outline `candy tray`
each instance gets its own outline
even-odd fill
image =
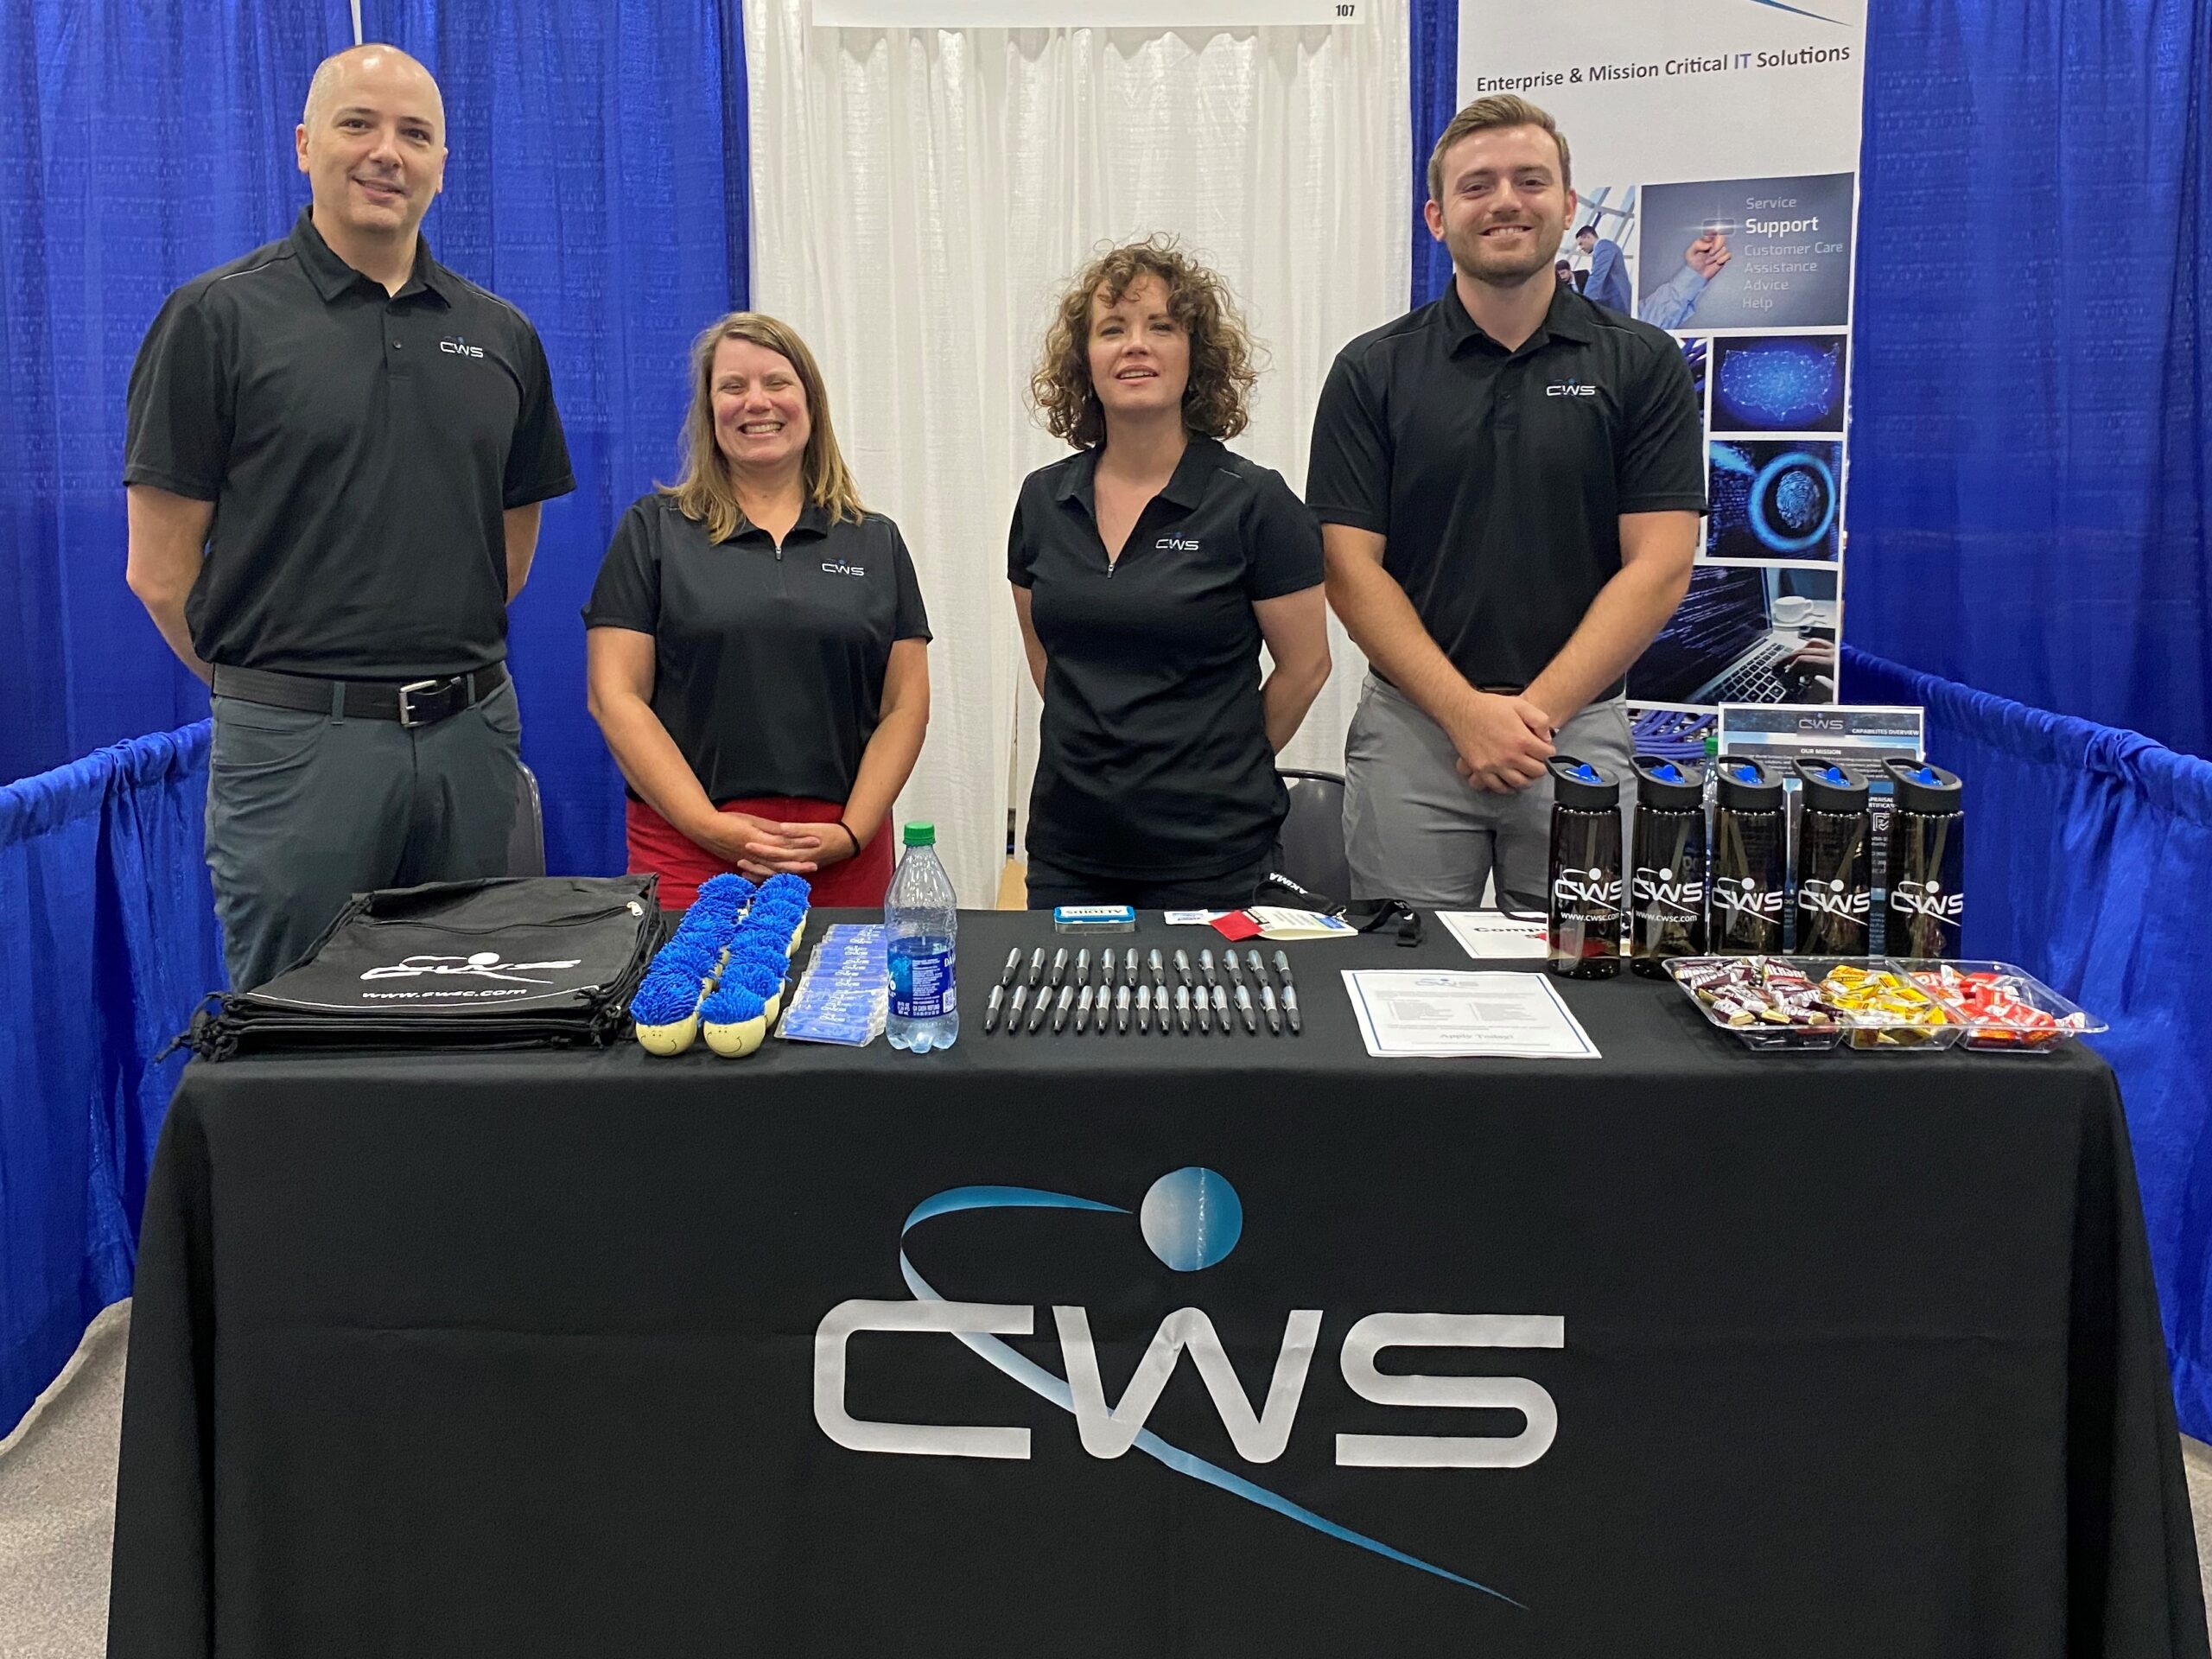
[[[2002,1020],[1975,1017],[1958,996],[1938,987],[1933,991],[1957,1022],[1964,1048],[1979,1052],[2040,1054],[2057,1052],[2082,1035],[2102,1033],[2109,1029],[2108,1022],[2081,1008],[2076,1003],[2024,969],[2007,962],[1984,959],[1950,961],[1894,959],[1890,965],[1910,974],[1940,974],[1945,968],[1960,976],[1992,975],[1999,978],[2012,998],[2064,1023],[2056,1029],[2023,1030]]]
[[[1733,1023],[1724,1010],[1711,1004],[1683,978],[1703,970],[1739,969],[1751,961],[1796,972],[1816,986],[1839,968],[1904,978],[1906,970],[1885,958],[1842,958],[1771,955],[1756,958],[1685,957],[1668,964],[1671,974],[1712,1025],[1741,1040],[1747,1047],[1764,1052],[1824,1052],[1842,1043],[1862,1053],[1901,1053],[1941,1050],[1955,1045],[1965,1033],[1948,1005],[1931,991],[1921,990],[1921,1004],[1929,1016],[1925,1020],[1883,1019],[1842,1011],[1826,1024],[1782,1023],[1764,1019],[1743,1023]]]
[[[1764,1024],[1737,1026],[1703,1000],[1680,976],[1689,970],[1727,966],[1748,958],[1703,957],[1675,958],[1665,963],[1668,973],[1712,1027],[1741,1041],[1746,1047],[1761,1052],[1818,1052],[1833,1049],[1845,1034],[1840,1023],[1816,1026]],[[1817,984],[1840,959],[1773,955],[1758,960],[1794,969]]]

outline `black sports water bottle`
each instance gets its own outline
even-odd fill
[[[1796,866],[1797,953],[1821,957],[1864,957],[1868,953],[1872,880],[1872,823],[1869,785],[1830,761],[1800,760],[1794,766],[1802,790]]]
[[[1548,876],[1549,971],[1577,979],[1613,977],[1618,973],[1622,925],[1622,853],[1618,784],[1586,762],[1560,754],[1548,763],[1554,784]]]
[[[1886,950],[1899,957],[1959,959],[1962,950],[1964,820],[1962,781],[1955,775],[1935,766],[1892,759],[1884,765],[1894,791],[1894,810],[1889,822],[1885,875]]]
[[[1637,795],[1630,874],[1630,960],[1633,971],[1647,976],[1663,977],[1663,962],[1671,957],[1704,955],[1707,933],[1705,900],[1707,855],[1702,773],[1659,756],[1640,755],[1634,759]]]
[[[1770,954],[1782,949],[1785,888],[1785,826],[1782,782],[1764,764],[1747,756],[1719,756],[1710,887],[1710,949],[1719,955]]]

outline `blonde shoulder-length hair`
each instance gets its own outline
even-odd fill
[[[712,384],[713,364],[719,344],[725,340],[744,340],[777,353],[791,364],[805,396],[811,430],[802,459],[801,483],[807,502],[823,510],[832,521],[861,519],[865,511],[836,438],[820,367],[804,342],[789,325],[760,312],[735,312],[721,318],[697,335],[691,351],[691,397],[682,446],[682,469],[677,481],[658,487],[686,517],[706,525],[710,543],[720,543],[733,538],[747,524],[715,436]]]

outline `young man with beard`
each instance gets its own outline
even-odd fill
[[[1542,909],[1548,866],[1550,756],[1568,753],[1624,777],[1631,757],[1623,677],[1686,592],[1705,501],[1697,405],[1680,349],[1662,331],[1603,308],[1556,282],[1553,264],[1574,207],[1567,144],[1546,111],[1516,96],[1471,103],[1448,125],[1431,155],[1427,224],[1452,252],[1455,281],[1439,300],[1350,343],[1338,356],[1319,405],[1307,486],[1309,504],[1323,523],[1329,600],[1372,666],[1346,741],[1345,835],[1355,893],[1455,908],[1478,905],[1493,873],[1501,905]]]

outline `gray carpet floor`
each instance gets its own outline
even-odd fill
[[[101,1659],[104,1650],[115,1471],[130,1309],[128,1301],[108,1309],[95,1321],[67,1370],[0,1448],[0,1659]],[[2208,1596],[2212,1596],[2212,1448],[2185,1438],[2183,1446]]]
[[[109,1557],[130,1303],[126,1300],[104,1311],[89,1329],[69,1365],[0,1447],[0,1659],[101,1659],[105,1643]]]

